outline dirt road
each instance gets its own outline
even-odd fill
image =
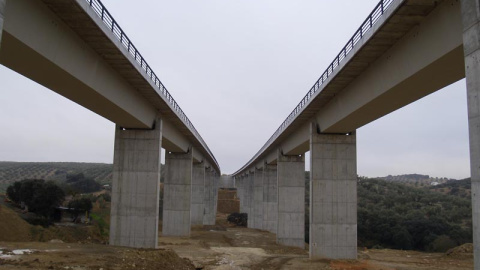
[[[425,269],[446,270],[460,270],[473,269],[473,258],[471,254],[457,254],[453,256],[409,251],[387,250],[371,250],[359,251],[359,259],[350,261],[309,260],[307,250],[280,246],[275,244],[275,235],[257,230],[227,226],[219,220],[220,225],[194,227],[190,238],[159,237],[160,250],[142,250],[93,244],[49,243],[29,242],[24,243],[8,242],[0,242],[0,270],[9,269],[70,269],[74,270],[143,269],[219,269],[303,269],[362,270],[366,269],[383,270],[421,270]],[[20,249],[28,249],[29,251],[17,251]],[[22,252],[26,254],[15,255]]]

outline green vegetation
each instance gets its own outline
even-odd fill
[[[73,200],[68,203],[68,207],[72,213],[75,217],[75,220],[79,215],[83,213],[88,213],[92,210],[93,204],[92,206],[92,202],[89,198],[85,197],[84,197],[77,199]]]
[[[464,198],[470,200],[471,198],[471,180],[472,179],[468,178],[467,179],[459,180],[452,180],[445,182],[447,183],[437,185],[435,186],[430,186],[429,189],[433,191],[439,192],[445,194],[459,197]]]
[[[69,194],[84,193],[88,193],[95,192],[101,190],[102,186],[93,179],[91,178],[85,177],[83,173],[80,173],[76,174],[68,174],[66,177],[66,181],[62,184],[62,188]]]
[[[65,197],[63,190],[51,181],[46,181],[38,179],[33,179],[29,180],[24,180],[17,182],[7,188],[7,194],[11,200],[18,204],[24,203],[30,213],[32,212],[46,219],[51,219],[54,213],[55,207],[60,206]]]
[[[87,178],[93,179],[100,184],[109,184],[112,180],[113,164],[89,163],[59,162],[0,162],[0,193],[5,192],[7,187],[14,182],[23,180],[24,179],[40,179],[51,180],[59,183],[67,181],[67,175],[73,175],[81,173]]]
[[[449,248],[472,241],[471,208],[471,202],[467,199],[446,195],[428,190],[411,187],[402,184],[389,182],[377,179],[371,179],[361,178],[357,184],[358,196],[358,239],[361,246],[373,247],[377,246],[401,249],[411,249],[429,251],[444,251]]]
[[[358,205],[358,245],[370,248],[381,248],[408,249],[439,252],[445,251],[452,247],[466,243],[472,242],[471,204],[470,197],[463,197],[454,195],[461,192],[462,188],[468,193],[470,189],[468,181],[449,181],[444,184],[433,187],[429,185],[421,188],[411,184],[414,182],[396,182],[360,177],[357,183]],[[309,172],[306,172],[306,231],[305,239],[308,243],[309,211]],[[455,192],[437,192],[441,189],[450,190],[458,186],[460,191]]]

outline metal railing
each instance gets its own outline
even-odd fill
[[[201,143],[215,162],[219,169],[219,166],[213,154],[205,142],[186,115],[151,68],[131,41],[112,16],[108,11],[100,0],[85,0],[103,22],[126,49],[139,65],[148,77],[157,87],[160,92],[172,107],[177,115]]]
[[[276,140],[279,136],[303,110],[311,101],[312,96],[316,93],[333,72],[354,48],[357,43],[361,40],[366,32],[373,28],[374,25],[385,12],[394,0],[381,0],[357,30],[323,73],[300,102],[288,116],[280,126],[258,152],[240,169],[233,174],[235,175],[242,171],[247,167],[269,146]]]

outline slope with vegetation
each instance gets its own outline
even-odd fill
[[[90,178],[101,184],[111,183],[113,166],[112,164],[92,163],[59,162],[58,162],[0,162],[0,193],[5,192],[7,187],[14,182],[26,179],[37,179],[52,180],[56,182],[62,182],[67,181],[69,175],[77,175],[81,173],[83,174],[85,178]]]
[[[449,194],[440,192],[429,186],[424,188],[415,187],[414,182],[397,182],[361,177],[357,183],[358,205],[358,245],[370,248],[387,248],[441,252],[462,244],[472,242],[471,202],[470,197],[453,196]],[[309,172],[306,172],[306,196],[305,200],[306,208],[305,241],[309,241]],[[468,182],[448,182],[448,185],[461,185],[466,189]],[[440,184],[436,187],[443,188]]]

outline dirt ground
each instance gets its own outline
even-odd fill
[[[0,242],[0,270],[7,269],[54,269],[91,270],[142,269],[213,269],[217,270],[232,269],[302,269],[363,270],[367,269],[380,270],[421,270],[426,269],[447,270],[473,269],[473,255],[467,252],[454,253],[450,256],[442,253],[428,253],[409,251],[387,250],[360,250],[358,256],[358,260],[309,260],[307,250],[280,246],[275,243],[275,236],[267,232],[251,229],[229,226],[225,221],[227,215],[219,215],[217,226],[200,226],[192,228],[191,238],[159,237],[159,243],[160,249],[156,250],[115,247],[97,244],[63,243],[56,241],[44,243],[36,242]]]

